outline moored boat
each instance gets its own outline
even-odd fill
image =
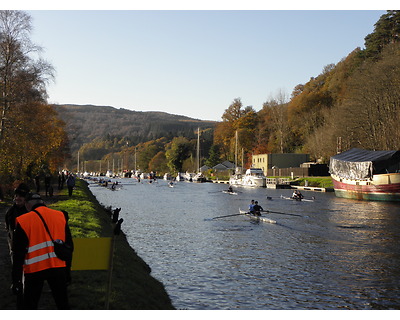
[[[163,177],[163,179],[167,181],[172,179],[172,177],[170,173],[165,173]]]
[[[205,176],[200,172],[196,174],[193,178],[193,182],[207,182],[207,180]]]
[[[263,170],[259,168],[252,168],[254,167],[247,169],[245,175],[240,175],[242,174],[237,173],[230,178],[229,183],[232,185],[248,187],[266,187],[266,177],[264,174]]]
[[[347,198],[361,200],[386,201],[400,201],[400,151],[371,151],[354,148],[334,156],[330,159],[330,173],[332,178],[336,197]]]

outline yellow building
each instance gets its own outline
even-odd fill
[[[259,168],[263,170],[265,175],[267,175],[268,169],[279,168],[293,168],[300,167],[301,163],[309,162],[310,156],[309,154],[286,153],[282,154],[261,154],[252,156],[252,167]]]

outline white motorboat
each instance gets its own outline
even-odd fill
[[[250,187],[266,187],[266,177],[264,174],[263,170],[259,168],[249,168],[248,170],[247,168],[245,175],[238,174],[238,173],[230,177],[229,183],[232,185]]]

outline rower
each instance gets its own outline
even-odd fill
[[[295,190],[293,193],[292,198],[298,200],[300,200],[304,198],[304,197],[300,192],[299,190]]]
[[[227,191],[230,193],[234,192],[233,191],[233,189],[231,185],[229,186]]]
[[[255,203],[254,200],[251,200],[251,202],[249,206],[249,214],[254,214],[254,207]]]
[[[258,201],[255,201],[255,203],[253,207],[254,211],[254,213],[253,214],[257,216],[261,216],[261,211],[265,211],[264,210],[258,203]]]

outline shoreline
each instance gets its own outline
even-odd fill
[[[175,310],[163,284],[151,276],[151,267],[137,255],[134,249],[130,247],[122,227],[121,233],[115,239],[114,262],[112,276],[112,287],[110,297],[109,309],[116,310]],[[88,270],[86,271],[72,271],[72,282],[68,289],[70,306],[71,310],[102,310],[106,309],[105,305],[108,276],[108,270]],[[0,271],[0,287],[0,310],[16,310],[16,298],[11,292],[11,264],[8,247],[4,219],[6,211],[12,205],[9,201],[0,203]],[[83,198],[95,208],[95,214],[100,222],[102,236],[112,236],[114,226],[112,222],[107,209],[100,205],[84,180],[77,179],[77,189],[84,194]],[[44,198],[46,205],[62,211],[64,205],[75,199],[74,195],[70,199],[66,194],[65,188],[51,198]],[[52,296],[45,284],[38,308],[42,310],[56,309]],[[74,212],[68,209],[69,216],[74,218]],[[85,220],[79,222],[84,224]],[[74,238],[74,233],[71,229]]]

